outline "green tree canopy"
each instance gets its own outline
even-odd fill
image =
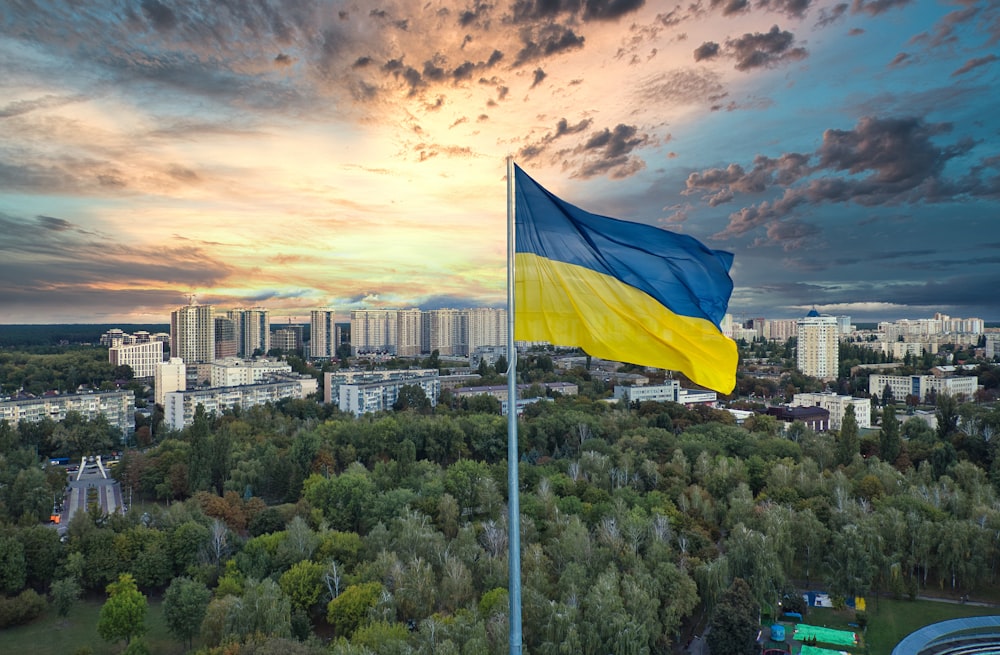
[[[139,591],[131,574],[124,573],[119,576],[118,581],[108,585],[109,598],[101,608],[97,628],[99,636],[108,641],[124,640],[127,646],[134,638],[145,634],[146,628],[144,623],[148,605],[146,597]]]

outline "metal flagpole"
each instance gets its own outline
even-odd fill
[[[514,295],[515,226],[514,165],[512,156],[507,156],[507,295],[508,327],[507,349],[508,365],[507,375],[508,391],[508,529],[509,554],[508,558],[509,576],[509,655],[520,655],[522,650],[521,580],[519,486],[517,423],[516,353],[514,335],[515,316]]]

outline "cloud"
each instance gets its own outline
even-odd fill
[[[846,13],[849,7],[848,3],[841,3],[829,8],[824,7],[820,9],[820,14],[815,26],[821,28],[825,28],[841,19]]]
[[[759,227],[783,220],[802,205],[851,202],[865,206],[895,203],[938,202],[959,196],[991,193],[990,186],[974,175],[958,180],[945,179],[943,173],[946,162],[971,151],[975,144],[965,138],[945,147],[935,144],[934,139],[953,129],[949,123],[928,123],[916,117],[890,118],[864,117],[850,130],[829,129],[824,132],[821,146],[813,154],[787,153],[776,159],[758,156],[751,171],[746,171],[738,164],[691,173],[688,178],[686,194],[701,192],[710,205],[730,200],[735,193],[764,193],[775,187],[784,187],[782,196],[740,209],[731,214],[726,228],[715,236],[719,238],[737,236]]]
[[[723,46],[713,41],[707,41],[693,51],[694,61],[710,60],[719,57],[735,60],[735,68],[743,72],[759,68],[772,68],[793,61],[804,59],[808,54],[806,48],[795,46],[794,34],[775,25],[767,32],[747,33],[735,38],[727,38]]]
[[[709,41],[702,44],[702,45],[695,49],[694,56],[695,61],[700,61],[714,58],[719,54],[720,46],[718,43]]]
[[[998,56],[994,54],[989,54],[989,55],[982,57],[970,59],[962,66],[954,71],[951,75],[953,77],[965,74],[974,69],[988,64],[998,60]]]
[[[520,32],[522,47],[515,57],[514,66],[519,66],[558,54],[582,48],[585,40],[583,36],[577,35],[573,29],[554,24],[524,27]]]
[[[795,38],[791,32],[781,30],[776,24],[767,33],[747,33],[735,39],[726,39],[726,55],[736,60],[735,69],[745,71],[757,68],[771,68],[786,62],[804,59],[808,55],[804,47],[793,47]]]
[[[853,14],[866,13],[872,16],[876,16],[896,8],[900,8],[910,4],[913,0],[874,0],[869,2],[865,0],[853,0],[851,10]]]
[[[546,74],[543,69],[537,68],[533,73],[533,79],[532,83],[530,87],[532,89],[539,85],[545,78]]]
[[[562,118],[557,122],[555,130],[548,133],[536,141],[530,142],[521,148],[519,152],[519,158],[522,160],[529,160],[534,159],[545,153],[551,144],[562,137],[582,133],[592,125],[592,119],[584,119],[575,124],[571,125],[566,118]]]
[[[645,165],[642,160],[629,154],[634,150],[650,143],[651,137],[638,131],[637,127],[619,123],[613,130],[605,129],[592,134],[585,143],[575,149],[574,154],[583,155],[584,161],[576,166],[571,176],[581,178],[588,178],[600,175],[607,175],[618,179],[627,177],[643,169]]]

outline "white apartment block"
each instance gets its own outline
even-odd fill
[[[858,398],[831,393],[800,393],[793,396],[791,406],[806,407],[816,406],[827,410],[830,415],[830,429],[840,429],[847,407],[853,407],[856,420],[859,428],[871,428],[871,402],[869,398]]]
[[[467,347],[470,354],[480,347],[494,347],[506,345],[508,337],[508,315],[506,309],[486,308],[471,308],[466,311],[468,319],[467,337]]]
[[[1000,357],[1000,333],[987,333],[985,341],[985,357],[992,359],[993,358]]]
[[[805,317],[798,320],[797,367],[803,374],[823,380],[834,380],[838,377],[839,361],[839,331],[836,317],[819,315],[814,309]]]
[[[396,354],[402,356],[418,356],[423,350],[423,335],[422,314],[421,310],[415,308],[411,309],[398,310],[397,317]]]
[[[352,352],[356,354],[381,353],[396,354],[398,310],[353,310],[350,315]]]
[[[678,402],[680,390],[680,383],[675,380],[667,380],[665,384],[661,385],[637,386],[614,386],[613,397],[620,400],[624,398],[630,403],[634,403],[650,401],[655,402]]]
[[[768,331],[767,338],[774,341],[785,342],[790,338],[798,336],[798,319],[771,319],[768,324]]]
[[[424,312],[424,323],[426,332],[427,352],[437,350],[441,356],[465,356],[469,355],[468,344],[468,310],[452,309],[440,309]]]
[[[189,364],[194,363],[215,361],[215,332],[214,309],[212,305],[188,305],[177,309],[171,313],[170,348],[170,357],[179,357]]]
[[[221,414],[224,410],[234,407],[247,408],[288,398],[303,399],[317,389],[316,379],[309,377],[267,383],[186,391],[174,391],[166,394],[164,406],[164,421],[169,429],[179,430],[192,424],[197,406],[202,405],[208,414]]]
[[[440,379],[435,375],[427,377],[389,380],[356,384],[340,384],[338,390],[338,408],[342,411],[351,413],[357,416],[367,413],[390,410],[395,403],[403,386],[409,385],[421,388],[432,406],[436,406],[440,393]]]
[[[978,318],[953,318],[944,314],[936,313],[933,318],[919,319],[903,319],[892,322],[883,322],[878,325],[879,332],[883,334],[886,340],[896,340],[900,337],[929,337],[934,335],[951,334],[958,334],[979,335],[984,333],[985,326],[983,320]]]
[[[166,393],[186,390],[186,366],[183,360],[178,357],[171,357],[168,362],[162,362],[154,368],[154,378],[155,403],[164,407]]]
[[[311,358],[324,359],[336,357],[337,345],[335,315],[333,309],[312,310],[310,317],[310,347],[309,354]]]
[[[15,427],[22,420],[31,423],[49,419],[58,422],[64,421],[69,412],[77,412],[90,421],[102,414],[113,427],[121,432],[123,439],[134,432],[135,422],[134,394],[130,391],[104,391],[81,394],[56,394],[33,398],[8,400],[0,402],[0,419]]]
[[[147,341],[137,343],[116,345],[109,348],[109,362],[114,366],[129,365],[132,369],[135,378],[149,378],[154,376],[155,366],[163,361],[163,341]]]
[[[292,370],[289,364],[279,361],[265,359],[253,360],[246,360],[238,358],[228,358],[221,360],[217,360],[211,364],[210,387],[225,387],[255,384],[278,375],[290,375]]]
[[[908,396],[916,396],[921,402],[925,401],[932,389],[937,395],[947,394],[957,398],[972,399],[978,388],[978,380],[976,376],[954,377],[945,377],[941,378],[930,375],[899,376],[880,374],[872,374],[869,379],[869,394],[877,395],[884,403],[884,391],[887,384],[892,393],[894,403],[902,404]]]
[[[236,324],[237,350],[237,356],[250,358],[256,350],[266,355],[270,348],[270,323],[269,310],[261,307],[238,308],[227,311],[227,317]]]
[[[341,370],[324,373],[324,403],[339,402],[339,386],[346,384],[363,384],[388,381],[405,380],[412,380],[439,376],[439,369],[410,369],[406,370],[379,370],[375,371],[359,370]]]

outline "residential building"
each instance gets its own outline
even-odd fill
[[[294,354],[302,349],[304,345],[304,326],[300,325],[289,325],[287,326],[273,330],[271,334],[271,349],[280,349],[282,353],[288,354],[290,353]]]
[[[791,406],[807,407],[814,406],[821,407],[829,412],[830,428],[837,430],[841,428],[845,412],[849,406],[854,408],[854,414],[859,428],[871,428],[871,402],[869,398],[858,398],[830,393],[802,393],[794,394]]]
[[[656,402],[678,402],[680,383],[676,380],[667,380],[663,385],[633,386],[615,386],[613,392],[614,399],[625,399],[630,403],[637,403],[649,401]]]
[[[238,308],[227,311],[227,317],[236,323],[238,347],[237,355],[241,357],[250,358],[256,353],[266,355],[270,350],[270,323],[269,310],[261,307]]]
[[[171,357],[168,362],[162,362],[155,367],[154,374],[154,383],[155,403],[162,407],[165,402],[165,395],[170,392],[187,390],[187,382],[186,365],[180,357]]]
[[[376,353],[394,355],[396,351],[397,327],[397,310],[353,310],[351,314],[351,345],[353,354],[372,354]]]
[[[68,413],[75,412],[90,420],[102,415],[107,419],[108,423],[120,433],[123,440],[133,433],[135,428],[135,415],[134,394],[130,391],[102,391],[79,394],[58,394],[53,392],[40,397],[28,398],[18,398],[0,402],[0,421],[6,421],[10,426],[15,426],[21,421],[32,423],[48,419],[58,422],[64,421]]]
[[[876,395],[885,404],[885,390],[888,385],[894,403],[903,404],[908,396],[914,396],[921,402],[927,402],[932,396],[945,394],[964,399],[971,400],[979,389],[977,376],[953,377],[936,377],[932,375],[921,375],[899,376],[880,374],[872,374],[869,378],[869,395]]]
[[[397,315],[396,354],[400,356],[418,356],[423,350],[423,323],[421,310],[414,308],[412,309],[398,310]]]
[[[316,391],[317,386],[315,378],[307,377],[256,384],[185,391],[174,391],[166,394],[164,406],[164,421],[169,429],[179,430],[192,424],[197,406],[202,405],[208,414],[218,414],[229,408],[240,407],[244,409],[254,406],[289,398],[303,399]]]
[[[129,365],[135,378],[149,378],[154,376],[155,366],[163,360],[163,341],[147,341],[129,344],[123,343],[109,347],[109,362],[114,366]]]
[[[310,317],[310,342],[309,357],[316,359],[328,359],[336,357],[337,345],[335,315],[333,309],[312,310]]]
[[[766,414],[774,417],[786,424],[783,429],[787,429],[790,424],[797,421],[803,423],[808,428],[818,432],[823,432],[829,429],[830,414],[828,410],[815,406],[794,406],[782,405],[767,408]]]
[[[424,312],[427,347],[426,352],[432,352],[436,350],[443,356],[468,356],[468,317],[467,310],[451,309],[439,309]]]
[[[286,376],[291,374],[292,370],[290,365],[281,361],[265,359],[248,360],[237,358],[228,358],[211,363],[210,386],[215,387],[224,387],[246,385],[260,383],[276,376]]]
[[[462,398],[480,395],[490,395],[505,403],[508,398],[508,385],[487,385],[485,386],[463,387],[454,389],[452,393],[457,398]],[[549,383],[535,383],[549,392],[558,393],[562,395],[578,395],[578,385],[567,382],[551,382]],[[523,394],[535,384],[517,384],[518,397],[519,401]]]
[[[821,315],[812,309],[806,317],[798,320],[797,367],[803,374],[827,381],[837,379],[839,364],[839,332],[836,317]]]
[[[362,383],[340,384],[338,388],[338,406],[341,411],[352,413],[357,416],[367,413],[390,410],[398,398],[400,390],[405,386],[418,386],[424,393],[432,407],[436,406],[440,391],[440,381],[437,375],[404,379],[396,379]]]
[[[215,358],[220,359],[238,356],[239,350],[239,337],[237,321],[227,317],[214,317],[215,331]]]
[[[507,345],[508,333],[508,317],[506,309],[488,308],[472,308],[467,310],[467,351],[471,354],[479,348],[500,347]]]
[[[387,381],[404,381],[430,377],[439,377],[439,369],[412,369],[380,370],[372,371],[348,369],[324,373],[324,403],[339,403],[340,394],[339,387],[345,384],[363,384]]]
[[[189,305],[176,309],[171,313],[170,348],[171,357],[180,357],[186,363],[210,362],[215,360],[215,333],[214,308],[210,305]]]

